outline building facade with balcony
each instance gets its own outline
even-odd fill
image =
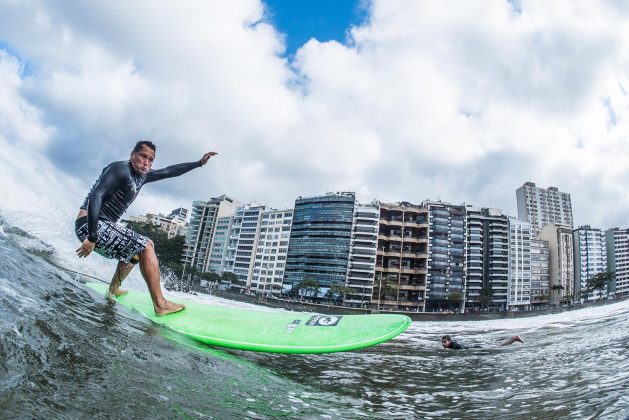
[[[517,205],[518,211],[518,219],[531,223],[535,235],[537,235],[546,224],[551,223],[558,225],[565,225],[573,228],[573,218],[570,194],[561,192],[555,187],[550,187],[546,189],[538,187],[532,182],[526,182],[524,185],[516,190]]]
[[[507,305],[508,310],[530,309],[531,305],[532,273],[532,249],[533,233],[531,224],[514,218],[509,218],[509,283]]]
[[[395,310],[424,312],[425,308],[428,267],[428,208],[421,205],[415,205],[405,202],[399,203],[380,203],[380,209],[374,289],[372,304],[377,308],[383,308]],[[390,282],[394,282],[394,287],[386,287]]]
[[[267,210],[262,213],[260,230],[256,247],[255,259],[253,273],[248,286],[257,293],[266,294],[280,294],[282,290],[282,286],[290,236],[293,214],[293,209],[287,209],[285,210]]]
[[[341,193],[329,193],[325,195],[296,199],[294,209],[288,250],[283,282],[283,291],[290,294],[295,290],[306,280],[315,280],[320,286],[319,296],[323,296],[333,285],[344,286],[346,283],[356,200],[354,193],[348,192]]]
[[[464,205],[454,205],[442,202],[425,201],[421,205],[428,209],[428,252],[425,303],[424,311],[430,312],[443,310],[450,311],[464,311],[466,294],[466,230],[466,209]]]
[[[253,204],[246,204],[237,208],[235,211],[230,231],[224,263],[223,272],[229,272],[233,273],[237,276],[241,286],[248,287],[250,284],[254,267],[255,258],[262,218],[262,214],[268,209],[264,206]]]
[[[549,304],[550,295],[549,286],[550,282],[549,265],[549,242],[535,238],[531,240],[531,308],[534,309],[544,307]]]
[[[551,223],[544,226],[540,232],[538,239],[548,242],[549,250],[549,285],[550,303],[555,304],[568,303],[574,301],[574,249],[572,231],[572,227],[565,225],[556,225]]]
[[[607,295],[606,291],[598,290],[588,290],[589,281],[598,274],[607,270],[607,250],[605,234],[601,229],[592,228],[588,225],[577,228],[573,232],[574,251],[575,291],[575,300],[587,301],[598,300]]]
[[[466,309],[483,309],[506,310],[509,293],[509,219],[500,209],[486,208],[478,208],[471,206],[466,206],[467,226],[466,273]],[[519,295],[520,299],[525,296]]]
[[[612,228],[605,231],[607,254],[608,259],[607,270],[613,273],[613,280],[610,289],[611,293],[620,297],[629,296],[629,229]]]
[[[375,202],[371,204],[355,204],[352,228],[346,286],[355,291],[344,296],[343,301],[350,306],[363,307],[372,301],[373,285],[376,269],[376,252],[378,241],[378,224],[380,217],[380,204]]]
[[[225,268],[225,261],[233,224],[234,215],[219,217],[217,221],[212,241],[210,247],[210,254],[208,267],[208,271],[212,271],[218,273],[222,273]]]
[[[181,261],[186,264],[200,271],[204,272],[209,271],[211,245],[213,238],[217,221],[221,217],[228,216],[234,214],[236,208],[240,205],[239,201],[226,195],[212,198],[206,201],[194,201],[192,205],[192,209],[190,221],[185,239],[185,243]]]

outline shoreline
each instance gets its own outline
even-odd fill
[[[329,315],[389,314],[400,314],[408,316],[414,321],[472,321],[517,318],[525,318],[577,310],[606,305],[624,301],[629,299],[627,296],[623,297],[579,304],[575,304],[538,310],[522,311],[509,311],[478,313],[468,313],[464,314],[452,313],[414,312],[365,309],[306,302],[275,298],[266,298],[262,296],[255,296],[218,290],[212,290],[211,295],[226,299],[254,304],[262,306],[300,312],[310,312]],[[202,291],[190,291],[198,293],[207,294]]]

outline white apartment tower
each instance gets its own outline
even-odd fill
[[[629,296],[629,229],[612,228],[605,232],[606,237],[607,255],[608,259],[607,270],[613,273],[613,283],[610,289],[617,296]]]
[[[586,300],[597,300],[602,298],[606,293],[599,290],[591,291],[587,290],[589,280],[598,274],[607,270],[607,251],[605,235],[601,229],[595,229],[586,224],[573,231],[574,248],[575,256],[575,298]]]
[[[531,299],[532,273],[531,259],[532,255],[532,244],[533,234],[531,224],[514,218],[509,218],[509,281],[507,305],[509,309],[530,309]]]
[[[282,290],[282,284],[290,236],[293,214],[292,208],[285,210],[267,210],[262,213],[261,224],[256,249],[254,266],[250,282],[250,288],[256,291],[256,293],[273,294],[280,294]]]
[[[192,207],[192,212],[185,240],[185,244],[181,261],[185,264],[189,265],[200,271],[205,272],[209,270],[210,254],[210,247],[214,234],[217,221],[220,217],[227,216],[234,213],[236,208],[240,205],[240,201],[225,195],[212,198],[206,201],[194,201]]]
[[[355,293],[345,296],[344,302],[354,306],[361,307],[370,302],[372,298],[373,286],[375,275],[377,246],[378,242],[378,230],[380,214],[380,204],[376,202],[372,204],[362,204],[356,203],[354,210],[346,286],[350,287],[355,290]]]
[[[241,206],[236,209],[228,238],[229,240],[224,261],[223,271],[231,272],[237,275],[239,280],[248,287],[250,286],[250,281],[254,266],[256,250],[262,217],[263,212],[267,210],[265,206],[253,204],[247,204]]]
[[[518,218],[523,221],[531,223],[536,236],[546,224],[551,223],[558,225],[565,225],[573,228],[573,218],[570,194],[561,192],[555,187],[550,187],[547,189],[536,187],[534,183],[527,181],[524,185],[516,190],[518,213]]]

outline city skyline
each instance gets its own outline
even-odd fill
[[[147,186],[128,213],[162,212],[225,193],[274,207],[288,208],[296,196],[312,196],[329,191],[355,191],[361,203],[377,199],[383,202],[438,200],[504,209],[511,216],[518,214],[513,190],[526,182],[571,192],[575,226],[589,224],[603,229],[626,226],[629,214],[629,194],[626,190],[629,128],[629,9],[617,3],[515,1],[461,2],[454,7],[433,2],[399,1],[350,2],[337,17],[324,7],[314,25],[302,25],[300,34],[289,24],[308,17],[290,10],[289,2],[248,1],[207,4],[183,3],[177,6],[114,2],[73,5],[51,2],[19,2],[0,5],[0,148],[0,193],[4,198],[0,211],[73,213],[102,168],[111,161],[126,159],[136,140],[149,137],[158,145],[155,168],[196,159],[210,149],[220,153],[201,171],[190,174],[186,179]]]

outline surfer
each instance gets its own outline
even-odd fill
[[[445,335],[441,338],[441,342],[444,349],[459,349],[478,348],[482,347],[479,345],[468,346],[460,343],[451,339],[450,335]],[[519,335],[513,335],[513,336],[498,346],[503,346],[510,345],[517,341],[522,343],[524,342]]]
[[[83,244],[75,251],[80,258],[87,257],[93,251],[105,257],[119,261],[109,287],[109,295],[120,296],[128,291],[119,288],[121,284],[138,262],[143,277],[147,284],[157,316],[181,311],[185,306],[165,299],[161,291],[159,266],[153,243],[150,239],[118,223],[119,219],[134,200],[144,184],[178,176],[205,165],[211,157],[218,153],[212,152],[205,153],[199,161],[179,164],[156,170],[151,169],[155,157],[156,147],[151,141],[145,140],[136,143],[128,161],[117,161],[106,166],[83,202],[75,222],[75,232],[77,237]]]

